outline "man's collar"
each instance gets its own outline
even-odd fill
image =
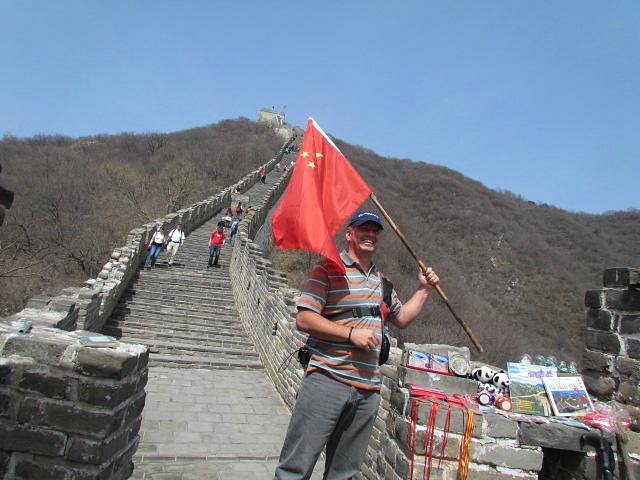
[[[340,254],[341,259],[345,265],[345,266],[358,268],[362,271],[367,274],[377,271],[376,265],[372,261],[370,268],[368,272],[364,272],[362,267],[356,260],[352,259],[346,250],[343,250]]]

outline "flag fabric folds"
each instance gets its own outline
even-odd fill
[[[371,189],[347,159],[313,119],[309,118],[307,127],[289,184],[282,199],[273,216],[272,229],[276,244],[281,248],[311,251],[320,254],[336,263],[340,269],[345,270],[333,238],[342,226],[360,206],[371,193]]]

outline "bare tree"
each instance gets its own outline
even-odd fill
[[[147,139],[147,149],[148,153],[152,155],[156,152],[164,147],[167,143],[167,136],[163,134],[151,134]]]
[[[160,184],[166,204],[166,209],[167,213],[175,212],[183,207],[191,192],[200,190],[203,186],[203,176],[201,171],[192,163],[188,161],[182,160],[167,165],[160,174]]]

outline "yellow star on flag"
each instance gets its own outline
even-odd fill
[[[308,157],[309,156],[309,152],[305,151],[303,151],[301,156],[304,158]]]
[[[316,152],[315,154],[316,158],[320,158],[323,157],[323,154],[319,152]]]
[[[316,166],[316,164],[312,161],[308,162],[308,167],[315,168]]]

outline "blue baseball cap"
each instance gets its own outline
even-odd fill
[[[347,227],[354,226],[358,226],[368,222],[373,222],[377,224],[382,231],[383,227],[380,217],[376,214],[369,212],[357,212],[351,219],[347,225]]]

